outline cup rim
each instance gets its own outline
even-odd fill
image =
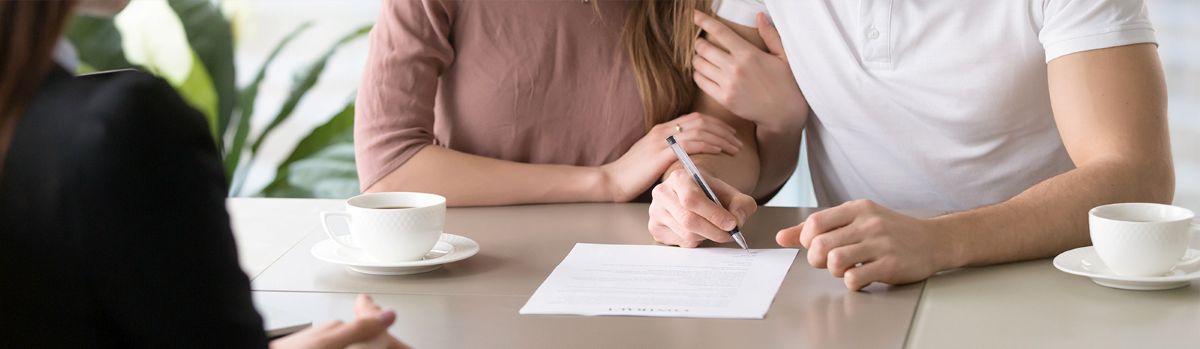
[[[414,192],[373,192],[371,193],[364,193],[347,199],[345,203],[348,207],[361,210],[382,211],[388,211],[395,212],[441,206],[446,203],[446,198],[440,195],[430,193]],[[388,198],[393,198],[396,200],[407,200],[406,205],[413,205],[413,207],[401,208],[381,208],[365,206],[362,201],[381,197]],[[414,205],[413,201],[418,202]]]
[[[1186,208],[1173,205],[1157,203],[1133,202],[1117,203],[1103,205],[1092,208],[1088,212],[1089,217],[1109,222],[1132,224],[1154,224],[1171,223],[1183,221],[1192,221],[1195,217],[1194,212]],[[1164,208],[1178,211],[1183,214],[1175,218],[1151,221],[1137,221],[1118,219],[1105,215],[1100,211],[1110,210],[1125,207],[1145,207]]]

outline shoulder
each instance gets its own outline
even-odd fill
[[[115,136],[138,134],[145,137],[147,133],[170,135],[174,133],[207,128],[202,115],[186,103],[166,81],[146,73],[130,70],[85,75],[74,78],[70,88],[75,96],[81,96],[79,100],[66,102],[75,105],[78,113],[74,114],[83,130],[91,130],[84,139],[96,140],[111,139]]]
[[[56,98],[61,115],[51,116],[60,129],[53,132],[62,138],[66,158],[76,174],[85,173],[83,180],[89,182],[95,181],[143,187],[149,183],[126,182],[123,178],[131,176],[151,181],[170,181],[170,177],[146,178],[150,174],[166,174],[166,167],[219,167],[219,159],[209,126],[202,114],[188,105],[165,80],[137,71],[118,71],[72,77],[66,82],[59,81],[51,94]]]
[[[47,109],[57,110],[59,115],[39,115],[54,119],[53,123],[76,159],[83,162],[102,161],[117,156],[126,158],[150,155],[149,148],[178,149],[182,147],[196,147],[215,150],[207,123],[202,114],[187,104],[165,80],[143,72],[127,70],[60,78],[55,81],[40,103],[52,105]]]

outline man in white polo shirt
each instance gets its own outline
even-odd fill
[[[1111,202],[1171,202],[1174,186],[1166,119],[1166,94],[1153,31],[1142,0],[1015,0],[993,1],[838,0],[722,0],[717,13],[725,22],[697,13],[696,22],[708,34],[697,44],[696,83],[731,111],[756,123],[763,166],[795,166],[801,131],[807,131],[810,167],[819,205],[834,206],[776,234],[779,245],[808,247],[808,262],[844,279],[848,289],[858,289],[873,282],[904,283],[922,280],[941,270],[1046,257],[1089,243],[1086,210]],[[723,208],[708,202],[685,174],[674,172],[655,189],[649,229],[658,242],[691,247],[706,239],[728,242],[728,230],[755,212],[751,200],[714,177],[722,201],[740,203]],[[786,178],[762,178],[757,192],[780,186]],[[935,218],[916,218],[896,211],[935,213]]]

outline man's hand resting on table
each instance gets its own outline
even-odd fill
[[[828,269],[833,276],[843,278],[848,289],[858,290],[874,282],[901,284],[923,280],[938,271],[956,267],[953,262],[954,250],[950,237],[942,234],[944,230],[929,221],[906,216],[866,200],[851,202],[810,215],[805,222],[779,231],[775,239],[782,247],[806,247],[808,261],[813,267]],[[754,200],[717,178],[709,177],[704,178],[727,207],[719,206],[708,198],[685,170],[679,169],[670,173],[665,181],[654,188],[649,213],[648,230],[658,243],[683,247],[698,247],[705,239],[725,244],[733,240],[727,231],[742,224],[758,210]]]
[[[813,267],[828,269],[833,276],[843,278],[847,289],[858,290],[874,282],[901,284],[924,280],[939,271],[956,267],[952,262],[954,251],[950,238],[941,234],[941,229],[930,221],[910,217],[896,212],[868,200],[857,200],[812,214],[802,224],[780,230],[775,238],[781,246],[790,247],[804,246],[807,250],[807,260]]]

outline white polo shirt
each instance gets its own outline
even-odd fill
[[[1074,168],[1058,133],[1052,113],[1047,82],[1047,62],[1064,55],[1081,51],[1155,41],[1154,32],[1142,0],[721,0],[717,15],[733,22],[754,27],[757,12],[767,12],[780,32],[795,78],[816,115],[807,126],[810,168],[819,205],[829,206],[855,199],[871,199],[891,208],[960,211],[1005,201],[1039,182]]]

